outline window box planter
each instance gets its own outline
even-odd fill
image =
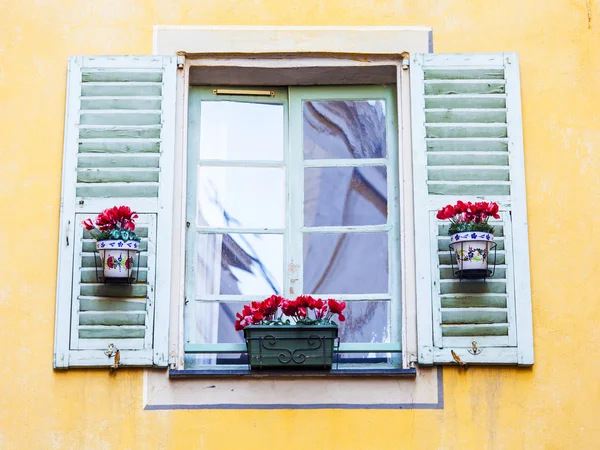
[[[269,369],[284,369],[288,370],[317,369],[329,370],[332,366],[335,352],[339,345],[338,326],[331,325],[296,325],[284,326],[262,325],[250,325],[244,328],[244,334],[247,346],[249,365],[252,370]]]
[[[477,232],[473,231],[452,234],[450,240],[450,246],[452,254],[451,261],[456,260],[456,266],[452,263],[454,276],[458,278],[473,279],[479,279],[486,278],[493,275],[494,270],[489,268],[489,259],[490,251],[496,247],[493,234],[486,232]],[[492,267],[495,268],[495,255]]]

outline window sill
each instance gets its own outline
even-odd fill
[[[312,370],[292,371],[270,371],[264,370],[260,371],[256,370],[252,371],[247,369],[207,369],[199,370],[195,369],[173,370],[168,371],[170,379],[188,378],[238,378],[257,379],[272,378],[276,379],[285,378],[342,378],[351,377],[355,378],[362,377],[416,377],[416,368],[406,369],[391,367],[368,368],[363,366],[363,368],[355,367],[349,368],[333,369],[329,371]]]

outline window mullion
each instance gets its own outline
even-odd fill
[[[304,194],[303,175],[302,103],[299,97],[295,95],[294,88],[290,87],[288,92],[289,118],[288,122],[287,169],[288,175],[287,194],[288,228],[286,278],[290,286],[286,289],[285,296],[292,298],[303,293],[303,266],[302,235]]]

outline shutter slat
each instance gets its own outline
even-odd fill
[[[115,199],[115,203],[119,203],[118,198],[131,198],[136,197],[140,198],[147,197],[157,197],[160,183],[152,182],[140,182],[134,183],[120,182],[118,183],[76,183],[76,193],[77,197],[101,197]]]
[[[114,110],[81,110],[81,124],[88,125],[156,125],[160,124],[162,114],[160,110],[140,110],[136,111]]]
[[[502,308],[442,308],[442,324],[491,324],[508,323],[508,317],[506,309]]]
[[[95,138],[93,139],[80,139],[79,148],[79,153],[156,153],[160,152],[160,139],[101,139]]]
[[[77,182],[82,183],[103,183],[122,182],[126,183],[145,182],[159,182],[159,168],[82,168],[77,170]]]
[[[98,125],[81,125],[79,136],[83,139],[98,138],[102,139],[121,138],[160,138],[161,125],[145,125],[141,126],[133,125],[114,126]]]
[[[84,296],[79,296],[80,307],[80,311],[146,311],[146,303],[145,299],[127,298],[102,297]]]
[[[484,152],[491,151],[508,151],[508,140],[505,138],[485,138],[469,137],[467,138],[426,138],[426,146],[428,151],[463,151],[476,152],[480,151]]]
[[[117,82],[89,82],[81,84],[81,94],[83,97],[88,96],[160,96],[162,91],[162,83],[158,82],[125,82],[121,83]]]
[[[414,56],[411,66],[411,90],[414,194],[417,259],[417,306],[419,362],[423,364],[442,363],[455,363],[451,350],[470,363],[511,363],[532,364],[530,313],[530,299],[527,269],[517,272],[514,266],[520,257],[514,251],[525,252],[522,259],[527,261],[526,215],[524,211],[524,177],[522,167],[522,143],[517,64],[515,54],[443,55],[428,54]],[[501,219],[489,221],[494,228],[496,248],[489,253],[490,262],[496,261],[495,272],[484,280],[455,279],[456,262],[449,248],[449,223],[435,219],[437,208],[458,201],[494,201],[499,202]],[[528,285],[519,287],[525,306],[525,326],[518,321],[515,295],[516,277],[526,279]],[[520,206],[518,227],[520,247],[515,248],[515,234],[513,228],[515,202]],[[517,336],[517,324],[526,332]]]
[[[479,137],[488,138],[503,138],[507,137],[507,125],[504,123],[464,123],[458,124],[454,123],[450,124],[446,123],[426,123],[426,138],[475,138]]]
[[[89,69],[82,72],[82,81],[87,82],[158,82],[162,81],[162,71],[142,69],[138,70],[124,70],[102,69],[93,70]]]
[[[495,123],[506,122],[506,109],[502,108],[495,109],[455,108],[437,108],[433,109],[426,109],[425,114],[427,122],[434,123],[438,122],[441,123],[475,123],[479,122],[486,123]]]
[[[80,325],[78,328],[80,338],[112,338],[116,339],[133,338],[143,338],[145,335],[146,326],[104,326]]]
[[[509,181],[509,168],[506,166],[471,166],[455,165],[453,166],[433,166],[428,169],[428,180],[437,181]]]
[[[491,79],[504,80],[504,69],[500,68],[493,68],[480,67],[482,68],[474,67],[467,68],[461,67],[445,67],[441,68],[428,68],[423,70],[425,80],[441,80],[480,79]]]
[[[471,337],[475,338],[481,336],[504,336],[508,334],[508,324],[481,324],[477,325],[442,325],[442,336],[465,337]]]
[[[80,153],[78,156],[78,168],[110,168],[114,167],[131,168],[159,168],[160,154],[134,153],[115,153],[111,154],[101,153]]]
[[[448,95],[425,95],[424,99],[426,108],[506,108],[506,96],[502,94],[450,94]]]
[[[487,80],[425,80],[425,95],[444,95],[467,94],[501,94],[505,93],[505,80],[496,80],[491,79]]]
[[[507,294],[501,294],[486,293],[482,294],[466,294],[463,293],[459,294],[450,294],[440,295],[442,308],[479,308],[483,307],[498,308],[506,308],[507,304]]]
[[[427,162],[429,167],[436,166],[445,166],[453,164],[460,165],[487,166],[508,166],[508,153],[500,151],[431,151],[427,153]]]
[[[88,96],[81,99],[81,108],[84,110],[104,110],[108,109],[115,110],[153,110],[161,108],[162,96],[121,96],[117,97],[103,96]]]
[[[143,325],[145,321],[145,311],[79,311],[79,321],[80,325],[106,325],[110,326],[115,325]]]

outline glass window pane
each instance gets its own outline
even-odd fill
[[[348,301],[344,312],[345,322],[338,322],[340,341],[346,343],[389,343],[391,331],[390,328],[390,303],[387,301]]]
[[[284,109],[282,104],[268,104],[228,101],[203,101],[201,105],[200,134],[200,159],[236,160],[282,160],[284,147]]]
[[[304,292],[313,292],[319,294],[361,294],[388,293],[388,233],[315,233],[304,235],[303,242],[304,265],[303,270],[304,275],[303,286]]]
[[[352,101],[304,101],[303,106],[303,131],[304,159],[386,158],[386,113],[384,100],[354,100]]]
[[[243,331],[236,331],[234,327],[236,313],[241,311],[246,302],[226,302],[204,301],[197,301],[195,304],[195,322],[196,328],[192,331],[191,342],[201,344],[234,343],[244,343]]]
[[[198,170],[198,185],[197,200],[198,204],[196,222],[198,226],[262,228],[266,227],[283,228],[285,223],[285,173],[283,168],[212,167],[200,166]]]
[[[332,167],[306,168],[304,172],[304,226],[352,226],[385,224],[387,220],[387,171],[385,166],[373,167]]]
[[[211,234],[197,233],[195,245],[195,252],[194,283],[196,294],[196,299],[201,299],[205,295],[261,295],[268,296],[281,293],[283,286],[283,235],[227,234]]]

